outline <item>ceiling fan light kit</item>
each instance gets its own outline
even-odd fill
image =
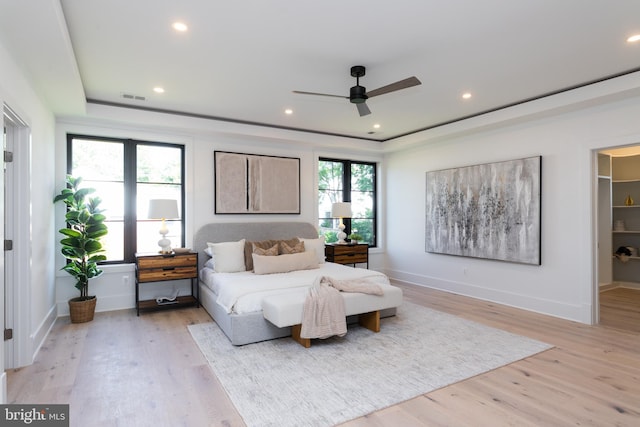
[[[366,74],[366,70],[364,66],[352,66],[351,69],[351,76],[356,78],[356,86],[351,87],[350,92],[350,96],[349,98],[351,103],[358,104],[364,103],[368,98],[365,87],[359,85],[359,78],[364,76]]]
[[[349,98],[344,96],[320,93],[301,91],[293,91],[293,93],[308,95],[324,96],[337,97],[349,99],[351,103],[355,104],[361,117],[372,113],[366,104],[366,100],[372,97],[381,95],[419,85],[421,84],[420,80],[413,76],[382,87],[369,92],[367,92],[365,87],[359,84],[359,78],[366,74],[366,67],[359,65],[351,66],[351,76],[356,78],[356,85],[350,88]]]

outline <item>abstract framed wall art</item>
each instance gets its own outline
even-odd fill
[[[426,211],[425,248],[427,252],[488,259],[535,265],[541,265],[541,156],[426,172]]]
[[[215,214],[300,214],[300,158],[295,158],[214,151],[214,157],[215,171],[214,175],[215,199]]]

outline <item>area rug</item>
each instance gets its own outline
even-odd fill
[[[237,347],[232,345],[215,323],[191,325],[189,330],[248,427],[330,426],[353,419],[527,357],[553,347],[547,344],[416,305],[404,302],[394,317],[382,319],[379,334],[355,325],[350,325],[346,336],[313,341],[307,350],[290,338],[285,338]]]

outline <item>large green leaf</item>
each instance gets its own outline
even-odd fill
[[[78,218],[77,218],[80,223],[84,224],[88,221],[91,216],[91,214],[85,209],[81,209],[83,210],[79,211]]]
[[[90,233],[94,233],[98,231],[107,230],[107,226],[100,222],[99,222],[91,224],[87,224],[87,229],[86,227],[85,232]]]
[[[81,233],[78,231],[73,229],[65,228],[64,229],[60,229],[59,232],[64,235],[72,237],[77,237],[75,238],[81,237]]]
[[[98,213],[93,213],[90,219],[89,219],[87,223],[89,224],[93,224],[102,223],[106,218],[106,216],[102,214]]]
[[[72,200],[73,198],[73,191],[69,189],[66,188],[61,191],[61,193],[54,198],[54,203],[61,201],[63,201],[67,202]]]
[[[102,245],[99,240],[90,239],[85,242],[84,247],[87,253],[90,254],[94,252],[97,252],[102,251]]]
[[[86,236],[92,239],[99,239],[99,238],[108,234],[108,230],[104,229],[100,229],[90,233],[88,231]]]
[[[83,243],[83,239],[75,237],[69,237],[67,238],[61,239],[61,244],[69,247],[78,249],[79,248],[83,248],[84,244]]]
[[[76,191],[74,195],[74,199],[79,203],[83,201],[87,195],[92,193],[96,190],[92,188],[81,188]]]
[[[78,218],[80,214],[80,212],[76,210],[70,210],[66,213],[65,217],[66,221],[70,223],[79,221],[78,220]]]
[[[75,277],[81,276],[84,275],[83,271],[79,269],[77,265],[75,263],[71,262],[72,263],[67,263],[61,270],[65,271]]]
[[[74,248],[66,247],[62,247],[61,252],[62,254],[65,258],[73,260],[73,259],[82,257],[84,255],[78,253]]]
[[[90,257],[88,261],[93,262],[95,262],[106,261],[107,257],[104,255],[94,255]]]

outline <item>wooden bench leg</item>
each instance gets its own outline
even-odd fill
[[[292,328],[292,338],[304,347],[309,349],[311,342],[309,338],[304,338],[300,337],[302,324],[297,324],[299,325],[293,325]]]
[[[380,311],[373,311],[375,312],[364,313],[359,315],[358,321],[360,325],[376,333],[380,331]]]

